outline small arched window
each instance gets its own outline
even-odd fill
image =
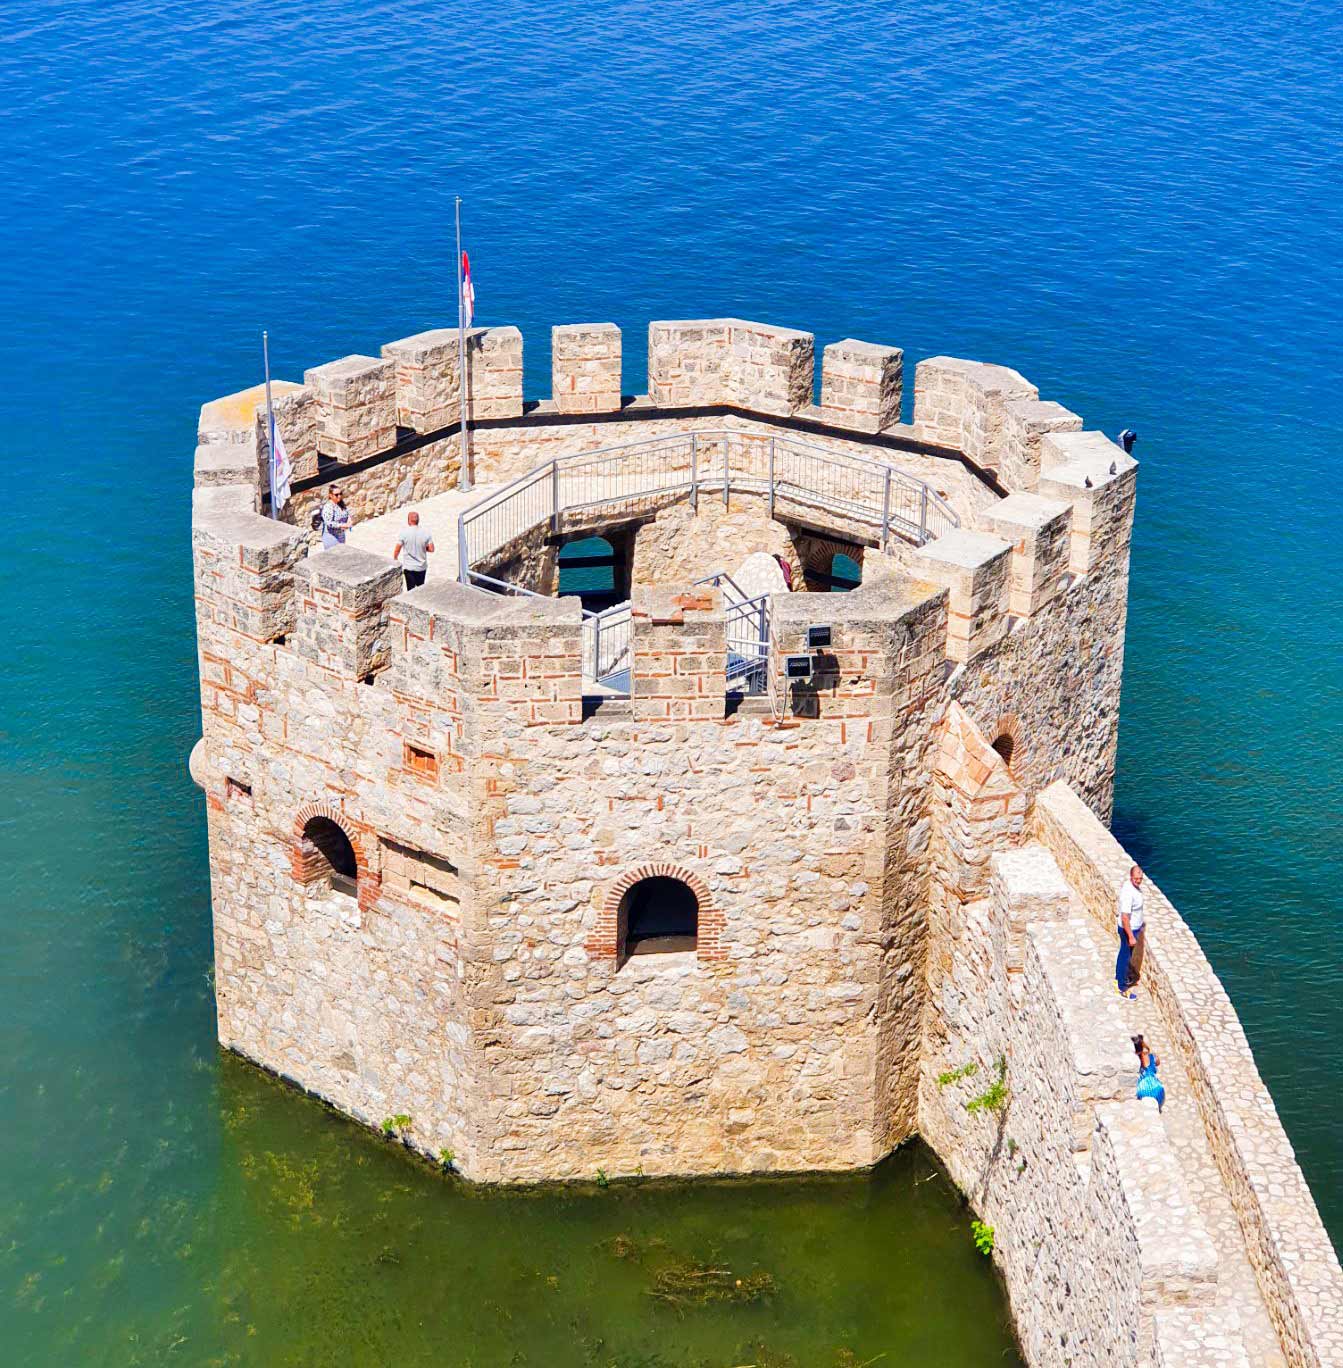
[[[832,556],[829,578],[831,592],[849,592],[859,587],[861,583],[861,568],[855,558],[843,553],[836,553]]]
[[[1015,751],[1015,739],[1010,732],[1002,732],[992,743],[992,749],[999,755],[1010,772]]]
[[[357,859],[353,845],[348,835],[334,820],[316,815],[307,821],[303,829],[301,840],[301,851],[305,883],[310,884],[320,879],[328,880],[332,890],[354,896],[357,890]]]
[[[619,911],[620,958],[632,955],[697,950],[699,902],[690,886],[677,878],[656,876],[641,880],[630,887],[621,900]]]

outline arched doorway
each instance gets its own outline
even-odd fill
[[[357,857],[349,836],[334,820],[321,816],[314,816],[304,825],[301,838],[301,851],[306,884],[325,877],[333,890],[353,896],[357,890]]]
[[[635,955],[697,950],[699,907],[694,889],[678,878],[655,876],[640,880],[629,888],[622,897],[619,909],[620,958]]]
[[[1004,732],[997,737],[992,743],[992,748],[1002,759],[1010,774],[1015,750],[1015,739],[1010,733]]]
[[[831,592],[849,592],[859,587],[861,583],[862,573],[861,568],[856,559],[845,553],[837,552],[832,556],[829,573],[829,588]]]
[[[585,609],[598,613],[622,600],[621,585],[623,570],[619,556],[611,542],[604,537],[595,535],[575,539],[564,544],[560,549],[558,557],[558,596],[579,596]]]

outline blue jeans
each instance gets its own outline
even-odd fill
[[[1118,940],[1119,944],[1116,965],[1115,977],[1118,989],[1122,992],[1127,992],[1132,953],[1132,948],[1122,927],[1118,931]]]

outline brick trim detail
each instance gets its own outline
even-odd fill
[[[650,862],[628,869],[608,886],[599,908],[596,926],[584,944],[590,959],[617,961],[620,955],[620,907],[625,896],[633,886],[646,879],[658,877],[675,879],[687,885],[695,896],[697,905],[697,960],[701,965],[724,961],[728,956],[723,944],[725,919],[722,909],[718,907],[707,884],[691,870],[683,866],[665,862]]]
[[[340,828],[350,842],[355,856],[358,900],[361,910],[369,910],[378,899],[381,889],[381,872],[369,861],[369,852],[377,848],[371,830],[328,802],[317,801],[306,804],[296,814],[293,826],[291,849],[291,866],[295,881],[306,886],[321,875],[325,867],[324,857],[304,839],[304,828],[315,817],[326,818]]]

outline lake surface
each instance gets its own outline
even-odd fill
[[[467,1191],[214,1050],[204,812],[184,765],[198,726],[187,523],[198,404],[258,380],[263,325],[279,376],[453,319],[452,195],[462,194],[481,321],[523,328],[529,394],[547,393],[551,324],[610,319],[626,329],[626,390],[641,390],[648,319],[731,314],[906,347],[907,361],[940,352],[1008,363],[1102,429],[1138,428],[1141,477],[1115,827],[1194,925],[1232,995],[1336,1242],[1343,1234],[1340,756],[1339,314],[1343,237],[1343,19],[1335,7],[1298,3],[871,5],[362,3],[0,3],[0,353],[7,505],[0,629],[10,646],[1,680],[0,1335],[16,1363],[376,1363],[720,1365],[765,1362],[1012,1362],[994,1283],[969,1244],[963,1212],[917,1148],[866,1179],[516,1196]],[[675,1261],[718,1261],[774,1280],[767,1300],[679,1315],[647,1292]]]

